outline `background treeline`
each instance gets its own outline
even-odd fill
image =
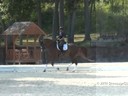
[[[53,39],[55,39],[58,32],[59,26],[63,26],[66,33],[68,37],[68,41],[70,42],[74,42],[74,34],[83,34],[84,36],[84,40],[91,40],[90,34],[92,33],[107,34],[115,34],[119,36],[123,36],[128,37],[128,0],[0,0],[0,31],[1,33],[9,26],[15,22],[27,21],[31,21],[36,23],[37,24],[46,32],[50,34],[52,34]]]

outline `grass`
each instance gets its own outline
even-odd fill
[[[86,46],[86,47],[90,46],[94,46],[96,42],[97,44],[97,46],[108,46],[115,47],[124,46],[128,45],[128,43],[123,41],[113,41],[115,40],[105,41],[107,40],[99,41],[98,39],[100,36],[100,34],[96,33],[94,33],[90,35],[91,37],[91,41],[84,41],[84,35],[79,34],[81,35],[77,34],[76,33],[74,40],[75,44],[79,45],[80,46]]]
[[[84,34],[77,34],[74,36],[74,40],[75,44],[79,45],[80,46],[87,46],[85,47],[90,46],[91,46],[91,42],[92,41],[94,41],[98,39],[100,35],[96,33],[94,33],[89,36],[91,36],[91,41],[90,41],[86,40],[85,42],[84,39]]]

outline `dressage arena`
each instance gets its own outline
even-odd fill
[[[58,71],[53,68],[49,64],[48,67],[47,72],[43,72],[44,66],[45,65],[1,65],[0,68],[0,96],[127,96],[128,92],[128,63],[124,63],[120,62],[121,63],[80,63],[79,62],[78,67],[76,72],[72,72],[73,66],[70,69],[70,71],[66,71],[66,66],[67,68],[68,64],[55,64],[55,66],[60,67],[60,70]]]

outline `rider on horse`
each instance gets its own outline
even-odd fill
[[[63,52],[64,50],[63,49],[63,45],[66,43],[64,39],[66,36],[65,31],[64,33],[63,27],[60,27],[59,30],[58,42],[60,51]]]
[[[58,38],[61,39],[65,39],[63,38],[67,36],[65,34],[63,28],[63,27],[60,27],[59,30],[59,34]]]

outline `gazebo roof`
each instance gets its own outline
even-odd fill
[[[31,35],[39,35],[43,34],[46,35],[46,33],[38,26],[34,23],[32,22],[16,22],[4,31],[3,35],[28,35],[26,34]]]

